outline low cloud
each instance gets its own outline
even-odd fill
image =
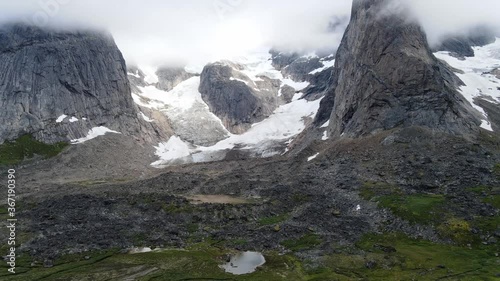
[[[429,40],[431,44],[436,44],[446,36],[450,34],[467,34],[470,30],[479,26],[485,26],[493,29],[500,35],[500,17],[498,13],[500,9],[500,1],[496,0],[478,0],[474,1],[468,0],[403,0],[407,4],[414,15],[422,25],[426,31]]]
[[[264,0],[188,0],[181,1],[146,0],[25,0],[21,1],[0,1],[0,22],[16,21],[33,22],[37,24],[68,28],[80,27],[104,28],[112,33],[129,63],[164,64],[172,64],[216,59],[220,57],[235,56],[260,48],[273,46],[292,51],[308,51],[318,49],[334,49],[338,46],[343,31],[332,32],[328,28],[330,22],[342,14],[346,20],[350,10],[350,1],[331,1],[317,0],[301,1],[279,0],[268,1]]]
[[[157,65],[168,64],[201,63],[223,57],[237,56],[261,48],[275,47],[287,51],[333,50],[338,47],[350,14],[352,0],[337,0],[333,1],[317,0],[186,0],[182,1],[168,0],[25,0],[21,1],[0,1],[0,23],[20,21],[63,28],[96,28],[110,30],[129,63]],[[480,0],[476,1],[464,0],[397,0],[406,2],[427,32],[431,42],[437,41],[445,34],[452,32],[464,32],[474,25],[485,24],[500,28],[498,13],[499,7],[498,0]]]

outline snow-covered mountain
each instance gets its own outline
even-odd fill
[[[450,52],[444,51],[435,53],[436,57],[447,62],[451,66],[457,70],[456,75],[463,81],[464,85],[460,87],[460,91],[467,100],[483,115],[481,127],[490,131],[493,131],[491,118],[485,110],[485,103],[489,103],[493,105],[500,105],[500,40],[498,37],[495,42],[491,44],[483,46],[473,47],[474,55],[470,57],[460,58]]]
[[[141,115],[147,122],[155,122],[154,118],[150,116],[152,112],[160,113],[167,117],[175,133],[171,138],[158,144],[155,151],[159,159],[151,165],[158,167],[167,165],[224,160],[231,157],[266,157],[284,153],[287,149],[287,145],[311,123],[319,108],[322,94],[307,99],[303,98],[305,89],[313,87],[309,81],[313,81],[314,76],[329,69],[333,64],[331,55],[323,58],[313,55],[287,55],[293,58],[285,65],[276,68],[276,63],[279,53],[261,52],[230,61],[221,61],[207,65],[202,72],[199,68],[188,66],[177,72],[182,72],[185,79],[177,84],[169,91],[159,86],[166,83],[165,77],[159,77],[159,72],[150,67],[144,66],[129,68],[129,78],[133,92],[133,99],[142,110]],[[200,85],[202,79],[210,80],[209,89],[220,88],[216,94],[215,105],[199,91],[204,89]],[[225,107],[217,111],[216,107],[222,95],[226,95]],[[220,112],[240,102],[241,106],[226,110],[235,112]],[[234,114],[236,120],[231,120],[225,116]],[[207,71],[210,67],[216,68],[213,74]],[[315,68],[306,67],[312,61]],[[253,108],[247,105],[251,102],[256,102]],[[236,130],[231,124],[239,124]],[[295,67],[298,63],[303,67]],[[174,75],[177,80],[179,75]]]
[[[146,122],[159,122],[153,117],[160,115],[166,117],[175,134],[155,147],[158,160],[151,164],[156,167],[189,163],[216,161],[238,157],[267,157],[288,152],[288,146],[314,119],[320,107],[320,103],[330,86],[328,80],[331,76],[335,61],[333,55],[319,57],[313,54],[303,55],[282,53],[274,51],[253,54],[230,61],[220,61],[204,66],[227,68],[227,74],[217,71],[218,78],[228,83],[221,86],[230,96],[242,89],[248,89],[248,95],[253,94],[262,99],[260,107],[265,106],[270,114],[262,114],[262,118],[256,118],[246,126],[239,126],[235,133],[229,122],[217,112],[200,90],[203,68],[192,66],[167,71],[146,66],[129,68],[129,79],[131,83],[133,99],[142,111],[141,116]],[[491,131],[493,126],[488,114],[484,108],[484,103],[498,105],[500,101],[500,39],[494,43],[480,47],[474,47],[475,56],[463,58],[446,51],[435,52],[435,56],[449,64],[464,83],[459,92],[483,115],[481,127]],[[328,140],[327,128],[329,124],[325,123],[319,127],[323,132],[320,141]],[[229,103],[237,103],[231,99]]]

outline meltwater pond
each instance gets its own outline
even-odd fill
[[[247,274],[255,272],[257,268],[265,264],[265,260],[264,256],[260,253],[256,252],[242,252],[231,257],[229,262],[221,266],[226,272],[231,273],[236,275],[240,275]]]

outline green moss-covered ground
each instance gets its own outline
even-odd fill
[[[282,245],[288,249],[294,251],[298,251],[310,249],[316,247],[321,244],[321,240],[319,236],[314,234],[307,234],[297,239],[288,239],[281,242],[281,246]]]
[[[268,217],[263,218],[259,220],[259,224],[262,225],[272,225],[281,223],[285,221],[289,218],[289,215],[287,214],[282,214],[280,215],[279,215]]]
[[[489,236],[499,229],[500,225],[500,216],[470,216],[464,217],[463,213],[459,214],[455,211],[460,203],[452,202],[450,198],[442,194],[421,193],[409,194],[405,194],[400,188],[382,183],[365,183],[360,190],[360,195],[363,199],[377,202],[379,207],[388,209],[396,216],[408,221],[413,224],[418,224],[432,226],[436,229],[441,238],[450,240],[455,243],[460,245],[475,244],[481,244],[480,235]],[[500,208],[500,188],[496,187],[480,186],[466,189],[465,192],[472,193],[471,197],[483,204],[488,204],[496,208]],[[477,231],[474,235],[473,230]]]
[[[267,262],[253,274],[236,276],[225,272],[220,267],[239,246],[251,247],[251,241],[241,236],[229,241],[212,241],[194,235],[202,226],[195,223],[187,223],[187,231],[193,234],[193,241],[185,241],[190,245],[183,249],[168,249],[160,251],[133,255],[114,250],[68,255],[56,260],[53,267],[45,268],[42,261],[37,262],[25,254],[18,257],[17,275],[8,274],[6,263],[0,264],[0,280],[96,280],[166,280],[170,281],[201,280],[236,280],[269,281],[278,280],[291,281],[308,280],[321,281],[346,280],[500,280],[500,248],[497,243],[484,243],[483,235],[491,235],[498,230],[500,223],[499,216],[472,216],[462,217],[447,206],[452,203],[446,195],[424,193],[406,194],[398,187],[376,183],[366,183],[361,190],[361,197],[378,203],[380,207],[389,209],[396,215],[414,224],[421,224],[434,227],[442,238],[449,239],[445,244],[410,238],[402,233],[366,234],[354,245],[335,248],[326,255],[317,257],[317,250],[329,243],[327,238],[316,232],[292,238],[283,238],[280,244],[287,251],[283,254],[272,251],[263,251]],[[464,190],[474,194],[474,200],[497,208],[498,188],[479,186]],[[257,221],[259,225],[278,225],[289,218],[289,214],[264,217]],[[162,209],[174,213],[189,213],[194,206],[185,207],[176,203],[161,205]],[[138,236],[135,242],[139,245],[146,238]],[[20,242],[26,242],[28,238],[20,237]],[[4,246],[0,246],[0,251],[5,252]],[[5,210],[0,209],[0,219],[2,215]]]
[[[14,141],[8,141],[0,145],[0,165],[14,165],[19,163],[24,160],[32,158],[37,155],[47,158],[53,157],[57,155],[62,152],[64,148],[69,144],[62,142],[51,145],[52,144],[45,144],[36,140],[30,135],[26,135],[21,137]]]
[[[53,268],[45,268],[39,263],[33,266],[27,258],[21,258],[17,275],[7,275],[5,265],[1,266],[0,280],[123,280],[127,277],[135,277],[130,280],[166,280],[170,281],[193,280],[242,280],[263,281],[284,280],[288,281],[311,280],[319,281],[342,280],[498,280],[500,272],[500,259],[496,256],[498,248],[491,246],[466,247],[433,243],[428,241],[411,239],[403,234],[367,234],[352,248],[338,249],[338,253],[321,257],[313,261],[301,260],[292,254],[281,255],[275,252],[263,252],[267,262],[254,273],[237,276],[226,273],[220,267],[225,261],[227,256],[231,251],[217,247],[212,243],[198,243],[183,249],[175,249],[139,254],[130,254],[120,253],[116,250],[70,255],[56,261]]]
[[[309,280],[323,281],[330,280],[454,280],[500,280],[500,259],[497,255],[499,248],[492,246],[466,247],[434,243],[429,241],[411,239],[404,235],[393,233],[379,235],[373,234],[365,235],[358,243],[356,249],[342,251],[337,254],[331,255],[323,258],[322,265],[309,271],[310,276]]]
[[[266,265],[260,268],[253,274],[238,276],[226,273],[220,266],[225,262],[225,258],[230,252],[226,250],[222,250],[209,244],[202,243],[183,249],[175,249],[139,254],[126,254],[111,251],[88,253],[86,260],[85,255],[70,256],[56,262],[55,266],[51,268],[44,268],[40,266],[18,268],[18,275],[8,275],[5,266],[1,266],[0,280],[122,280],[126,277],[137,277],[131,280],[251,280],[259,281],[286,280],[303,280],[304,275],[300,264],[295,257],[269,252],[265,254],[266,260]]]

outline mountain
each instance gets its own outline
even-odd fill
[[[291,54],[274,50],[228,61],[211,62],[202,69],[162,67],[129,66],[125,75],[123,63],[116,63],[112,71],[128,76],[130,90],[124,92],[136,104],[122,108],[137,115],[129,124],[134,130],[135,122],[146,123],[167,135],[149,143],[138,140],[132,135],[113,133],[70,146],[54,157],[33,162],[22,160],[14,165],[17,185],[22,188],[22,203],[16,215],[18,236],[15,255],[18,259],[18,275],[0,274],[5,280],[132,280],[136,279],[191,280],[201,279],[228,280],[497,280],[499,276],[500,203],[499,199],[500,165],[500,77],[500,39],[484,46],[473,47],[474,57],[458,57],[449,51],[431,51],[422,28],[391,0],[354,0],[351,20],[336,55]],[[228,269],[241,269],[236,261],[249,256],[258,258],[248,261],[259,268],[247,274],[233,275]],[[0,157],[17,143],[0,144]],[[77,62],[94,66],[94,56],[86,56]],[[122,119],[118,119],[105,125],[118,131]],[[9,237],[11,230],[0,227],[0,236]],[[9,209],[1,208],[0,215],[8,217]]]
[[[306,61],[320,61],[316,69],[294,72],[306,77],[308,81],[298,81],[273,66],[276,61],[273,52],[261,51],[230,61],[226,60],[209,63],[197,71],[189,65],[177,73],[191,73],[183,79],[160,77],[163,67],[157,68],[145,66],[129,67],[128,74],[134,100],[148,120],[158,123],[158,119],[150,116],[163,116],[173,129],[175,136],[169,139],[164,139],[156,148],[160,160],[153,162],[154,166],[164,166],[195,162],[218,161],[226,159],[242,159],[250,157],[267,157],[284,153],[289,142],[311,122],[319,107],[319,102],[325,93],[323,88],[326,82],[319,79],[332,63],[332,56],[320,57],[313,55],[296,55],[295,60]],[[162,78],[164,83],[177,84],[169,91],[160,87]]]
[[[110,34],[91,31],[68,32],[21,25],[8,25],[0,28],[0,105],[3,109],[0,113],[0,141],[13,140],[25,134],[31,134],[38,140],[46,143],[67,142],[86,138],[107,131],[114,131],[126,135],[134,136],[148,142],[167,136],[150,124],[139,119],[138,111],[130,94],[130,86],[127,77],[125,60]]]
[[[250,129],[251,125],[261,121],[270,116],[277,107],[285,102],[278,95],[281,85],[281,81],[276,79],[272,79],[266,76],[259,76],[252,79],[241,71],[245,69],[237,64],[220,62],[207,65],[201,74],[201,81],[199,89],[203,99],[209,106],[212,113],[219,117],[226,128],[231,132],[235,134],[240,134]]]
[[[383,13],[382,10],[389,1],[383,0],[372,0],[366,1],[354,0],[351,20],[336,55],[331,87],[323,102],[315,123],[321,125],[329,120],[328,133],[332,138],[365,136],[380,131],[413,126],[423,126],[433,130],[463,135],[477,133],[480,123],[480,116],[457,90],[461,82],[450,69],[432,54],[424,32],[418,24],[410,22],[401,13]]]
[[[481,47],[495,42],[496,39],[494,31],[490,28],[482,26],[477,27],[473,28],[464,35],[457,35],[451,34],[446,36],[438,45],[433,47],[433,51],[437,52],[442,51],[448,51],[454,56],[461,59],[465,59],[465,57],[474,57],[475,55],[473,48],[479,46]]]

